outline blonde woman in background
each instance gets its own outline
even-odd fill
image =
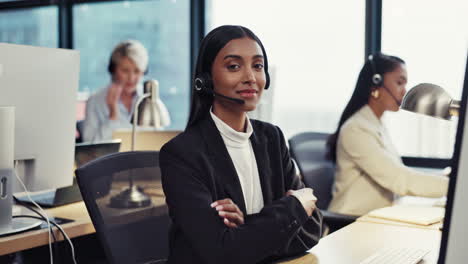
[[[111,139],[113,130],[120,128],[131,128],[132,126],[130,122],[133,114],[133,109],[138,97],[142,95],[142,81],[143,75],[148,71],[148,53],[145,47],[139,42],[135,40],[127,40],[120,43],[114,48],[109,61],[108,70],[111,75],[111,83],[105,88],[100,90],[89,98],[86,105],[86,114],[83,131],[83,141],[88,142],[93,142]],[[170,118],[167,109],[160,99],[159,103],[162,114],[161,125],[164,127],[170,125]]]

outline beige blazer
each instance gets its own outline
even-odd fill
[[[356,215],[362,215],[374,209],[392,205],[395,194],[402,196],[407,195],[430,197],[440,197],[446,195],[448,184],[448,178],[444,176],[427,174],[405,166],[392,143],[385,128],[367,104],[357,112],[343,124],[340,131],[337,144],[337,166],[333,196],[329,209],[335,212]]]

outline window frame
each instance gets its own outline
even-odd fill
[[[48,6],[57,6],[58,10],[58,48],[73,49],[73,8],[74,4],[92,3],[99,2],[120,2],[123,0],[52,0],[48,1],[40,0],[25,0],[23,1],[16,1],[0,2],[0,11],[6,11]],[[370,54],[381,51],[381,42],[382,38],[381,34],[382,26],[382,0],[366,0],[365,22],[365,55],[364,62]],[[206,5],[205,0],[190,0],[190,76],[187,76],[191,82],[192,77],[191,74],[193,72],[200,43],[205,34],[206,14]],[[417,164],[416,166],[433,167],[442,167],[448,164],[450,160],[444,159],[431,159],[419,157],[403,157],[404,163]],[[150,1],[148,0],[134,0],[137,1]],[[192,88],[190,94],[192,93]]]
[[[39,7],[50,6],[57,6],[58,10],[58,37],[59,35],[57,46],[58,48],[73,49],[73,6],[76,4],[106,2],[122,2],[122,0],[52,0],[48,1],[40,0],[22,0],[18,1],[12,1],[0,2],[0,11],[9,11]],[[205,0],[190,0],[190,64],[190,72],[193,72],[193,70],[200,43],[205,33]],[[136,1],[151,1],[149,0],[133,0]],[[189,77],[190,81],[192,78],[190,75]]]

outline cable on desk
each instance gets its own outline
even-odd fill
[[[24,183],[16,171],[18,161],[14,161],[14,173],[19,183],[20,183],[24,190],[29,200],[41,211],[41,215],[44,217],[47,222],[48,226],[48,232],[49,248],[50,260],[50,264],[53,264],[53,255],[51,237],[51,232],[52,234],[50,222],[47,214],[42,208],[42,207],[37,204],[31,197]]]
[[[19,200],[15,197],[13,196],[14,200],[19,204],[34,212],[40,216],[21,215],[17,216],[12,216],[15,217],[33,218],[37,219],[42,220],[45,222],[49,222],[55,226],[61,233],[65,240],[69,243],[72,254],[72,257],[74,264],[77,264],[73,243],[72,244],[71,240],[61,226],[54,221],[49,219],[46,220],[46,217],[32,207],[25,203]],[[56,238],[54,232],[51,232],[52,235],[54,240],[54,248],[57,253],[56,241],[57,243]],[[50,226],[50,231],[53,231],[51,227]]]
[[[43,218],[45,217],[39,216],[41,217],[36,216],[26,215],[16,215],[12,217],[15,218],[32,218],[41,220],[45,222],[48,222]],[[54,248],[53,254],[54,253],[58,252],[57,243],[57,239],[52,229],[53,244]],[[56,225],[56,223],[52,221],[50,221],[51,224]]]
[[[19,161],[15,161],[14,166],[15,170],[14,173],[16,177],[22,186],[28,198],[40,211],[40,215],[45,218],[48,224],[49,243],[50,263],[53,264],[53,255],[51,238],[52,230],[50,223],[49,218],[47,214],[31,197],[24,183],[21,178],[20,178],[16,172],[16,168]],[[62,233],[68,242],[71,248],[72,257],[74,264],[78,264],[75,257],[75,253],[73,244],[71,240],[61,226],[57,224],[56,227],[61,230]]]
[[[13,195],[14,202],[24,207],[37,214],[40,217],[32,216],[24,216],[26,215],[13,216],[13,218],[21,218],[19,217],[25,218],[25,217],[38,219],[43,221],[46,222],[48,221],[45,218],[45,217],[32,207],[24,202],[23,202],[18,199]],[[57,240],[54,232],[52,231],[54,230],[50,230],[53,238],[53,244],[54,248],[53,250],[53,254],[57,252],[58,252],[57,243],[56,245]],[[50,221],[55,225],[57,224],[54,221]],[[55,257],[57,255],[54,255],[54,259]]]
[[[37,214],[37,215],[42,216],[38,211],[29,205],[27,203],[23,202],[17,198],[17,197],[13,195],[13,198],[15,202],[16,203],[22,206],[23,206]],[[42,220],[46,221],[45,219]]]

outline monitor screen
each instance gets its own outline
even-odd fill
[[[0,105],[15,107],[14,157],[17,173],[25,183],[29,191],[37,191],[58,188],[72,184],[74,155],[76,102],[79,74],[79,52],[72,50],[47,48],[0,43],[0,92],[1,90]],[[14,191],[23,191],[15,179]]]
[[[468,203],[468,192],[465,190],[468,185],[468,126],[467,104],[468,96],[468,59],[465,71],[465,76],[460,108],[459,113],[458,126],[454,154],[452,160],[452,172],[450,178],[449,188],[447,198],[445,217],[443,227],[441,246],[439,254],[438,264],[448,263],[461,263],[468,259],[468,250],[465,242],[468,235],[468,229],[465,224],[468,223],[468,211],[466,207]]]

